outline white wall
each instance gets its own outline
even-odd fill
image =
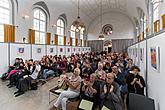
[[[10,62],[11,66],[15,61],[15,58],[23,58],[25,60],[26,59],[30,59],[31,57],[31,50],[30,52],[31,48],[31,45],[29,44],[16,44],[12,43],[11,45],[10,43]],[[18,49],[20,48],[23,48],[24,50],[23,54],[22,52],[21,54]]]
[[[163,84],[164,84],[165,78],[165,67],[164,69],[165,61],[165,57],[164,59],[165,51],[164,47],[165,39],[165,32],[161,34],[160,34],[149,39],[147,39],[147,45],[146,44],[146,40],[137,44],[139,45],[139,51],[140,49],[140,48],[144,48],[144,62],[140,61],[140,65],[139,65],[141,69],[141,75],[145,78],[146,75],[145,74],[146,70],[147,70],[147,80],[148,94],[149,97],[154,99],[155,101],[155,106],[156,110],[165,110],[165,103],[164,105],[165,99],[165,88]],[[150,48],[152,47],[159,47],[160,49],[160,60],[158,64],[158,66],[160,62],[160,67],[159,65],[160,70],[156,70],[152,67],[151,62],[151,55]],[[129,55],[133,57],[130,51],[131,48],[135,47],[135,45],[132,46],[128,48]],[[146,63],[148,63],[147,68],[147,69],[146,68]],[[147,47],[147,54],[146,53],[146,45]],[[140,55],[138,59],[139,61],[140,59]],[[147,56],[147,60],[146,58],[146,54]],[[149,62],[146,62],[147,61]]]
[[[118,39],[131,39],[135,36],[134,31],[134,26],[131,20],[130,18],[129,20],[129,17],[121,13],[109,12],[111,13],[107,13],[103,14],[102,18],[103,20],[103,27],[106,24],[111,24],[113,27],[113,33],[109,36],[105,36],[105,40]],[[98,40],[98,37],[100,33],[101,28],[100,25],[100,17],[96,18],[90,25],[88,31],[88,40]]]

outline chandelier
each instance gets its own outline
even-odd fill
[[[80,32],[80,30],[84,30],[85,29],[85,25],[82,21],[79,14],[80,7],[79,4],[79,0],[78,1],[78,16],[77,19],[71,24],[74,26],[74,30],[77,32]]]
[[[101,31],[99,35],[99,40],[104,40],[104,35],[102,31],[102,0],[99,1],[101,1],[100,6],[100,29]]]

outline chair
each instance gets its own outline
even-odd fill
[[[61,89],[58,89],[57,85],[56,87],[53,88],[49,90],[49,104],[57,98],[53,98],[52,101],[50,97],[52,95],[58,97],[56,96],[60,95],[61,92],[65,90]]]
[[[129,110],[155,110],[154,100],[142,95],[130,93],[129,96]]]

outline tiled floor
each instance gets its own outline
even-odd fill
[[[8,82],[4,82],[0,81],[0,110],[48,110],[49,107],[53,105],[53,101],[49,106],[49,90],[57,84],[57,78],[53,78],[55,79],[52,79],[42,86],[39,87],[38,90],[27,91],[24,95],[18,97],[14,97],[14,92],[18,90],[14,87],[12,88],[8,88],[6,85],[8,84]]]

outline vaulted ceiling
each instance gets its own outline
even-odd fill
[[[147,11],[147,9],[146,0],[102,0],[102,14],[114,12],[119,12],[124,14],[132,20],[132,21],[135,25],[135,17],[138,21],[139,19],[139,15],[138,10],[139,8],[142,9],[146,16],[148,16]],[[90,25],[94,20],[100,16],[100,6],[101,0],[80,0],[80,15],[81,19],[87,23],[87,25]],[[48,3],[49,3],[57,9],[59,9],[63,8],[68,9],[68,12],[73,15],[72,13],[77,13],[78,0],[43,0]],[[66,14],[68,14],[67,12]]]

